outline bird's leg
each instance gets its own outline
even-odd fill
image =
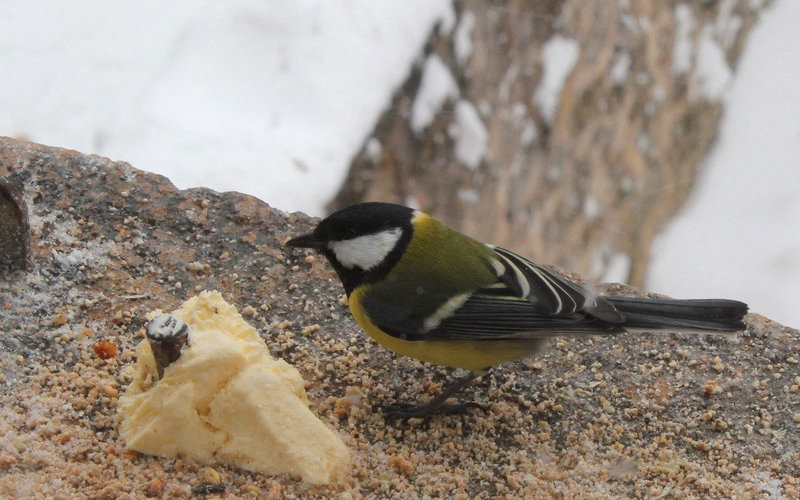
[[[439,395],[422,404],[401,403],[382,406],[385,415],[404,419],[425,417],[435,413],[452,414],[462,413],[469,407],[478,407],[484,409],[481,405],[473,402],[453,404],[445,404],[447,400],[464,387],[483,374],[470,373],[454,381],[445,387]]]

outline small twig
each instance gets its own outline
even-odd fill
[[[189,330],[188,326],[184,321],[177,317],[170,314],[161,314],[149,322],[146,329],[146,333],[156,364],[159,379],[163,378],[164,371],[170,364],[179,359],[182,349],[187,344]]]

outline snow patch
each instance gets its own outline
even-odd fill
[[[375,137],[371,137],[367,142],[365,146],[365,154],[368,159],[374,163],[379,160],[383,150],[381,142]]]
[[[512,87],[517,80],[519,75],[519,64],[513,63],[506,71],[501,81],[498,86],[498,101],[503,102],[508,101],[510,97]]]
[[[630,54],[625,51],[619,51],[616,55],[612,63],[610,71],[610,77],[613,83],[618,86],[623,85],[627,78],[632,61]]]
[[[85,247],[74,248],[66,252],[60,252],[54,249],[52,251],[53,258],[63,270],[68,270],[84,266],[93,269],[102,268],[108,261],[110,250],[115,246],[113,242],[105,242],[101,243],[95,243]]]
[[[618,252],[611,256],[606,265],[605,271],[603,275],[602,282],[609,283],[626,283],[630,277],[631,263],[631,259],[626,253]]]
[[[438,25],[437,33],[441,36],[446,37],[452,32],[457,21],[457,15],[454,7],[453,2],[446,2],[441,4],[437,19]],[[400,8],[407,5],[406,1],[399,4]],[[425,15],[422,11],[421,19],[425,19]]]
[[[540,110],[541,115],[547,123],[551,123],[555,116],[563,86],[571,73],[578,59],[579,53],[579,45],[576,40],[560,35],[554,35],[542,46],[543,76],[535,92],[534,99]]]
[[[457,195],[459,200],[465,203],[474,204],[480,202],[480,196],[477,190],[470,188],[462,188],[458,190]]]
[[[464,100],[459,100],[455,106],[454,113],[455,121],[450,131],[456,142],[454,150],[456,160],[463,165],[471,169],[476,169],[486,154],[488,143],[488,132],[482,121],[478,112],[471,102]]]
[[[691,78],[696,85],[700,95],[707,100],[720,100],[725,92],[729,87],[732,80],[733,73],[727,63],[724,52],[714,37],[711,27],[705,27],[701,35],[698,46],[696,67]]]
[[[520,136],[520,145],[527,148],[531,145],[538,135],[538,131],[536,127],[535,122],[531,119],[526,119],[523,126]]]
[[[596,197],[592,196],[587,196],[584,201],[583,208],[584,217],[590,221],[596,219],[600,215],[601,211],[601,207],[599,202]]]
[[[741,17],[735,14],[736,0],[723,0],[720,6],[719,12],[714,24],[714,30],[715,34],[724,48],[729,49],[732,47],[742,27],[743,23]]]
[[[460,21],[453,34],[453,40],[455,57],[458,64],[462,66],[467,62],[473,51],[472,34],[475,23],[475,17],[472,12],[465,10],[462,15]]]
[[[721,9],[720,14],[714,25],[704,26],[695,47],[692,37],[695,30],[695,21],[693,11],[688,4],[680,4],[675,7],[674,14],[677,26],[673,51],[672,70],[674,74],[685,74],[691,72],[690,78],[693,91],[698,96],[708,100],[719,100],[730,85],[732,78],[732,71],[727,62],[725,54],[719,40],[726,46],[732,44],[741,27],[741,19],[731,14],[734,5],[727,1]]]
[[[692,63],[692,36],[695,24],[693,11],[689,5],[681,3],[677,5],[674,10],[674,15],[676,23],[676,29],[675,40],[673,49],[672,70],[673,74],[684,74],[690,71]]]
[[[437,54],[430,54],[424,63],[419,87],[411,108],[410,124],[413,132],[420,135],[432,122],[447,100],[457,98],[459,94],[457,83],[449,69]]]
[[[515,102],[511,107],[510,112],[510,116],[514,121],[518,123],[526,117],[527,113],[527,108],[525,104],[521,102]]]

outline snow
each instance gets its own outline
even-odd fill
[[[708,100],[718,100],[722,98],[725,92],[729,87],[733,76],[732,71],[726,61],[724,52],[716,40],[710,27],[705,27],[701,35],[697,53],[697,64],[692,76],[701,96]]]
[[[672,69],[673,73],[678,74],[688,73],[691,68],[692,42],[692,35],[694,28],[694,16],[691,7],[684,2],[675,6],[674,11],[674,15],[676,26],[675,42],[674,43],[672,57]]]
[[[744,48],[737,75],[725,97],[726,109],[718,140],[707,161],[697,187],[685,208],[654,244],[648,289],[680,297],[729,297],[748,301],[752,310],[789,326],[800,327],[800,234],[800,101],[796,85],[800,78],[800,32],[796,29],[800,18],[800,1],[778,0],[766,10]]]
[[[466,100],[459,100],[456,104],[454,110],[454,122],[451,132],[455,139],[454,156],[459,163],[473,170],[477,168],[486,154],[488,146],[488,132],[480,117],[479,113],[472,103]]]
[[[501,102],[505,102],[509,100],[512,88],[519,76],[520,72],[520,68],[518,63],[512,63],[508,68],[498,86],[498,100]],[[524,104],[520,103],[524,108]]]
[[[620,252],[612,255],[608,262],[604,273],[603,274],[601,281],[605,283],[618,283],[625,282],[626,278],[630,275],[631,265],[631,260],[628,254]]]
[[[410,126],[415,133],[420,134],[430,125],[443,106],[448,100],[457,98],[459,93],[457,82],[447,66],[437,54],[431,54],[425,59],[420,80],[420,84],[411,107]]]
[[[166,175],[179,187],[207,186],[219,191],[234,190],[250,193],[277,207],[322,215],[327,202],[336,194],[351,158],[360,148],[394,91],[405,79],[437,19],[447,23],[453,9],[446,0],[421,0],[378,2],[367,0],[251,2],[244,0],[225,2],[162,3],[154,0],[122,3],[87,0],[77,9],[73,3],[51,0],[35,2],[7,2],[0,25],[0,72],[4,75],[0,97],[0,133],[124,160],[140,168]]]
[[[527,118],[524,123],[520,136],[520,145],[526,148],[530,146],[537,137],[538,133],[534,120]]]
[[[365,147],[365,152],[366,156],[370,161],[374,163],[378,161],[383,151],[383,146],[377,138],[372,137],[367,140]]]
[[[579,46],[576,40],[559,35],[554,35],[542,46],[543,76],[535,92],[534,99],[540,110],[542,116],[546,122],[551,123],[555,116],[561,92],[566,81],[578,59],[579,51]]]
[[[632,62],[631,56],[626,51],[620,51],[615,57],[612,63],[610,74],[610,78],[615,85],[620,86],[624,84],[627,78]]]
[[[472,39],[472,33],[475,23],[475,17],[472,12],[465,10],[453,34],[453,43],[456,62],[461,66],[465,65],[472,53],[473,48]]]
[[[602,213],[602,209],[599,200],[595,197],[590,195],[585,198],[583,205],[583,214],[586,219],[590,221],[594,220]]]
[[[676,5],[674,12],[676,31],[672,57],[672,71],[676,74],[690,73],[694,97],[701,97],[708,100],[720,100],[730,85],[733,75],[725,57],[725,53],[719,41],[727,46],[732,42],[741,26],[741,19],[731,14],[733,4],[727,0],[722,4],[718,17],[712,25],[704,26],[697,40],[696,60],[693,60],[694,46],[693,35],[696,28],[693,11],[690,6],[684,3]]]
[[[739,0],[723,0],[720,4],[719,12],[713,26],[715,35],[720,41],[722,45],[726,50],[732,47],[741,30],[743,23],[742,18],[733,12]]]
[[[480,202],[480,195],[478,191],[474,189],[470,188],[460,188],[457,192],[458,199],[465,203],[474,204]]]
[[[60,252],[52,250],[53,257],[62,269],[69,269],[78,268],[85,266],[94,269],[103,267],[108,260],[109,254],[114,245],[108,242],[100,244],[96,243],[89,247],[75,248],[65,252]]]

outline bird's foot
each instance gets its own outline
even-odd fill
[[[435,415],[457,415],[469,413],[469,409],[478,408],[486,413],[487,409],[485,406],[475,402],[453,403],[439,403],[433,400],[426,403],[419,404],[407,403],[399,403],[384,405],[380,406],[386,417],[407,420],[413,418],[423,418]]]

